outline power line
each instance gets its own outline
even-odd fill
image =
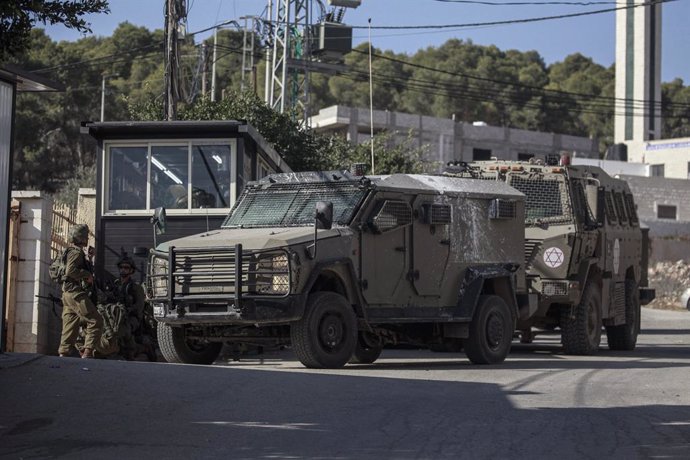
[[[452,76],[504,85],[529,89],[542,92],[589,99],[598,99],[615,102],[632,103],[637,103],[643,105],[650,105],[650,101],[643,99],[633,99],[621,98],[560,90],[548,89],[516,82],[495,79],[439,69],[384,55],[375,53],[374,56],[381,59],[409,66],[411,67]],[[685,108],[690,106],[690,104],[669,103],[670,106]],[[352,52],[365,55],[368,53],[354,48]],[[654,105],[660,105],[662,101],[655,101]]]
[[[482,5],[489,6],[533,6],[554,5],[577,6],[611,5],[616,5],[619,3],[615,1],[597,1],[581,2],[559,1],[529,2],[497,2],[473,0],[433,0],[438,2]]]
[[[546,16],[532,18],[516,19],[497,21],[456,24],[417,25],[393,26],[372,26],[371,29],[384,30],[401,30],[454,29],[458,29],[472,27],[491,26],[540,22],[550,20],[562,19],[600,14],[660,4],[674,2],[679,0],[651,0],[651,1],[643,3],[591,11],[558,15]],[[353,29],[368,29],[368,26],[352,26]]]

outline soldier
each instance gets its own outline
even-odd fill
[[[117,264],[120,276],[115,282],[115,293],[117,298],[124,303],[127,311],[127,316],[124,329],[121,335],[122,354],[128,359],[134,359],[142,348],[138,346],[136,339],[137,337],[141,338],[144,319],[145,299],[145,295],[143,287],[133,279],[133,275],[136,269],[135,263],[125,254],[120,259]]]
[[[84,326],[85,338],[84,347],[81,353],[82,358],[93,358],[94,350],[99,349],[102,331],[103,321],[90,297],[94,281],[90,266],[86,259],[83,249],[87,245],[89,230],[87,225],[77,225],[71,228],[69,236],[71,246],[67,250],[65,266],[65,280],[62,286],[62,298],[63,304],[61,341],[58,352],[61,357],[68,356],[78,337],[80,324]]]

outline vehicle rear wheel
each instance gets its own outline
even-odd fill
[[[598,285],[590,282],[586,286],[580,302],[571,312],[571,307],[567,306],[562,309],[561,326],[561,339],[564,352],[571,355],[591,355],[597,352],[601,341],[602,327],[601,296]]]
[[[350,363],[357,364],[370,364],[375,362],[379,358],[383,348],[378,338],[372,334],[364,332],[359,332],[357,343],[353,354],[349,361]]]
[[[157,328],[157,333],[158,343],[161,353],[167,362],[172,363],[197,364],[211,364],[218,358],[223,344],[219,342],[209,342],[205,343],[188,341],[185,336],[185,327],[173,327],[164,323],[158,323]]]
[[[336,293],[330,292],[315,292],[310,295],[302,318],[291,324],[290,331],[292,346],[300,362],[308,368],[339,368],[345,365],[354,354],[357,343],[357,321],[352,307],[344,297]]]
[[[626,322],[625,324],[614,326],[607,326],[606,329],[608,344],[610,350],[625,351],[631,351],[635,349],[638,335],[640,330],[640,316],[641,314],[637,283],[633,280],[626,280],[625,285],[625,300]]]
[[[480,296],[470,327],[469,338],[464,341],[465,352],[470,361],[475,364],[496,364],[504,361],[510,350],[514,326],[511,312],[503,299],[495,295]]]

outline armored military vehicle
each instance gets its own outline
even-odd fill
[[[349,362],[373,363],[385,344],[409,343],[426,346],[462,343],[466,354],[473,363],[500,363],[507,357],[516,325],[525,321],[530,310],[516,293],[525,291],[523,263],[524,195],[504,183],[447,177],[402,174],[374,177],[363,177],[337,172],[276,174],[248,185],[220,229],[163,243],[152,252],[149,277],[161,351],[169,362],[210,363],[216,359],[223,342],[256,344],[266,340],[290,344],[301,362],[309,368],[338,368]]]
[[[525,228],[525,267],[527,275],[528,296],[537,296],[537,312],[516,323],[523,342],[530,342],[536,331],[560,329],[564,351],[569,354],[593,354],[599,349],[603,326],[606,331],[609,348],[613,350],[631,350],[635,348],[640,327],[640,304],[646,304],[654,298],[654,290],[647,288],[647,268],[648,240],[646,231],[641,230],[633,197],[626,182],[611,177],[600,168],[591,166],[571,166],[566,158],[562,161],[554,158],[546,164],[540,162],[486,161],[448,165],[447,175],[504,182],[526,195]]]

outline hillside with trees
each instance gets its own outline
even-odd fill
[[[548,66],[536,51],[501,50],[493,46],[480,46],[468,41],[452,39],[438,47],[430,47],[409,55],[374,48],[374,108],[451,118],[465,122],[482,121],[494,125],[600,138],[602,152],[613,141],[613,113],[621,103],[614,98],[614,68],[602,66],[577,53]],[[10,61],[38,74],[65,84],[66,92],[47,95],[19,94],[17,101],[14,189],[41,189],[51,193],[94,184],[95,145],[79,133],[80,122],[100,119],[102,78],[106,75],[105,121],[161,118],[164,68],[163,32],[122,22],[110,37],[86,37],[76,41],[53,42],[42,29],[33,29],[26,38],[27,49],[14,54]],[[271,114],[262,104],[264,67],[262,56],[256,55],[256,79],[245,80],[246,93],[241,93],[241,32],[221,29],[217,51],[217,99],[226,99],[213,105],[209,99],[213,39],[198,43],[189,35],[181,46],[182,98],[179,117],[189,119],[241,117],[255,123],[295,169],[338,167],[360,157],[366,161],[367,152],[342,140],[300,131],[288,115]],[[312,74],[312,111],[331,105],[368,106],[368,47],[361,44],[344,58],[348,70],[336,76]],[[690,137],[690,89],[680,78],[663,84],[663,137]],[[389,167],[423,169],[420,152],[408,143],[393,149],[390,136],[384,135],[374,143],[381,152],[389,152]],[[402,164],[395,155],[411,155],[410,164]],[[259,97],[251,92],[255,80]]]

